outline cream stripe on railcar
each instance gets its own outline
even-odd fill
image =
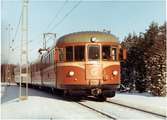
[[[102,62],[103,66],[103,69],[113,65],[118,65],[119,67],[120,63],[121,62],[116,61],[115,62],[113,61],[104,61]]]
[[[85,69],[85,64],[93,63],[95,61],[91,62],[86,62],[88,63],[84,62],[69,62],[61,63],[57,63],[57,65],[58,67],[63,66],[69,66],[78,67],[84,69]],[[115,65],[120,65],[120,62],[118,61],[103,61],[99,63],[101,63],[102,64],[103,68],[103,69],[110,66]]]
[[[57,63],[58,68],[59,67],[68,66],[72,67],[70,66],[77,67],[85,69],[85,62],[65,62],[63,63]]]

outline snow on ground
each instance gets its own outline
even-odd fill
[[[167,115],[167,97],[158,97],[152,96],[146,93],[117,93],[115,97],[107,99],[115,103],[119,103],[125,105],[134,107],[140,109],[155,113],[162,115]]]
[[[60,119],[92,119],[105,119],[105,117],[100,114],[99,114],[81,106],[70,101],[64,100],[62,98],[58,97],[55,95],[48,94],[44,92],[32,89],[29,89],[29,95],[28,100],[21,101],[20,102],[18,98],[19,94],[19,87],[15,85],[9,86],[1,85],[1,118],[3,119],[7,118],[7,119],[11,118],[18,119],[22,118],[31,119],[29,118],[38,119],[49,119],[53,118]],[[110,101],[123,104],[128,105],[149,111],[158,113],[163,115],[166,113],[167,103],[166,97],[155,97],[147,94],[129,93],[117,93],[115,97],[107,99],[110,100]],[[100,104],[104,104],[102,103],[97,103]]]
[[[154,115],[143,112],[136,110],[125,107],[124,107],[110,103],[104,102],[98,102],[87,100],[89,101],[84,101],[81,103],[91,107],[92,108],[96,109],[102,112],[115,117],[118,120],[164,120],[164,118],[162,117],[158,117]]]
[[[49,94],[35,90],[31,89],[29,89],[29,95],[28,100],[20,101],[19,101],[18,97],[19,93],[19,87],[15,86],[11,86],[6,88],[6,94],[3,94],[1,100],[1,118],[4,119],[50,119],[75,119],[90,119],[92,120],[97,119],[101,120],[102,119],[106,119],[103,115],[99,114],[81,106],[80,105],[70,101],[64,100],[54,95]],[[2,90],[4,90],[3,86],[2,85]]]

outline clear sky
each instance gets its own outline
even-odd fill
[[[28,16],[29,18],[29,42],[29,57],[29,61],[35,60],[38,56],[37,50],[42,46],[42,34],[46,32],[53,32],[57,34],[57,38],[69,33],[81,31],[103,31],[103,29],[110,30],[112,34],[119,38],[120,41],[122,41],[124,37],[133,32],[137,33],[141,32],[145,32],[151,22],[154,21],[161,25],[166,21],[165,10],[165,0],[120,0],[114,0],[102,1],[88,0],[90,1],[82,0],[79,4],[79,0],[74,1],[68,0],[61,1],[53,0],[29,0],[29,12]],[[2,22],[1,31],[2,38],[1,41],[1,57],[2,63],[8,59],[9,59],[8,63],[9,62],[19,63],[19,54],[20,38],[21,34],[20,29],[14,42],[9,42],[14,49],[14,51],[8,51],[9,37],[9,33],[6,29],[9,23],[13,29],[11,32],[11,39],[15,38],[15,34],[17,26],[21,12],[21,0],[1,0],[1,24]],[[79,5],[63,19],[63,18],[77,3]],[[49,46],[54,42],[50,41],[47,46]]]

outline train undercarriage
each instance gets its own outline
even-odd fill
[[[64,89],[65,94],[73,96],[93,96],[100,99],[106,99],[108,97],[113,97],[115,96],[115,92],[117,87],[117,85],[109,85],[93,86],[69,86],[69,85],[64,87],[67,89]]]
[[[74,97],[76,98],[77,97],[79,98],[84,97],[91,96],[95,97],[100,100],[106,100],[107,97],[113,97],[115,96],[115,92],[116,92],[117,85],[107,85],[95,86],[91,86],[75,85],[66,85],[64,86],[60,89],[58,89],[54,87],[42,85],[36,84],[28,84],[28,87],[31,88],[37,89],[48,92],[49,93],[55,94],[58,95]],[[25,87],[25,83],[22,83],[22,86]],[[17,85],[20,85],[18,82]]]

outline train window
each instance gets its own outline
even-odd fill
[[[112,60],[117,60],[117,49],[116,48],[112,48]]]
[[[50,63],[50,53],[48,56],[48,66]]]
[[[51,53],[49,53],[49,57],[48,64],[50,64],[51,58]]]
[[[63,48],[60,48],[59,51],[59,60],[62,61],[64,60],[64,53]]]
[[[75,61],[84,61],[85,59],[85,46],[75,46],[74,50],[75,48]]]
[[[110,54],[111,46],[102,46],[102,59],[105,60],[110,60]]]
[[[66,46],[66,61],[73,61],[73,47],[72,46],[68,46],[67,48]]]
[[[51,55],[50,60],[50,64],[53,64],[53,52],[55,51],[51,50],[50,57]]]
[[[45,56],[45,68],[47,65],[47,56]]]
[[[100,59],[100,46],[96,45],[91,45],[93,46],[88,46],[88,59],[91,60],[96,60]]]
[[[52,64],[54,64],[54,57],[55,49],[53,49],[52,52]]]
[[[47,59],[46,63],[48,66],[49,62],[49,56],[47,54],[47,58],[45,59]]]
[[[53,49],[51,52],[51,59],[50,63],[53,64]]]

